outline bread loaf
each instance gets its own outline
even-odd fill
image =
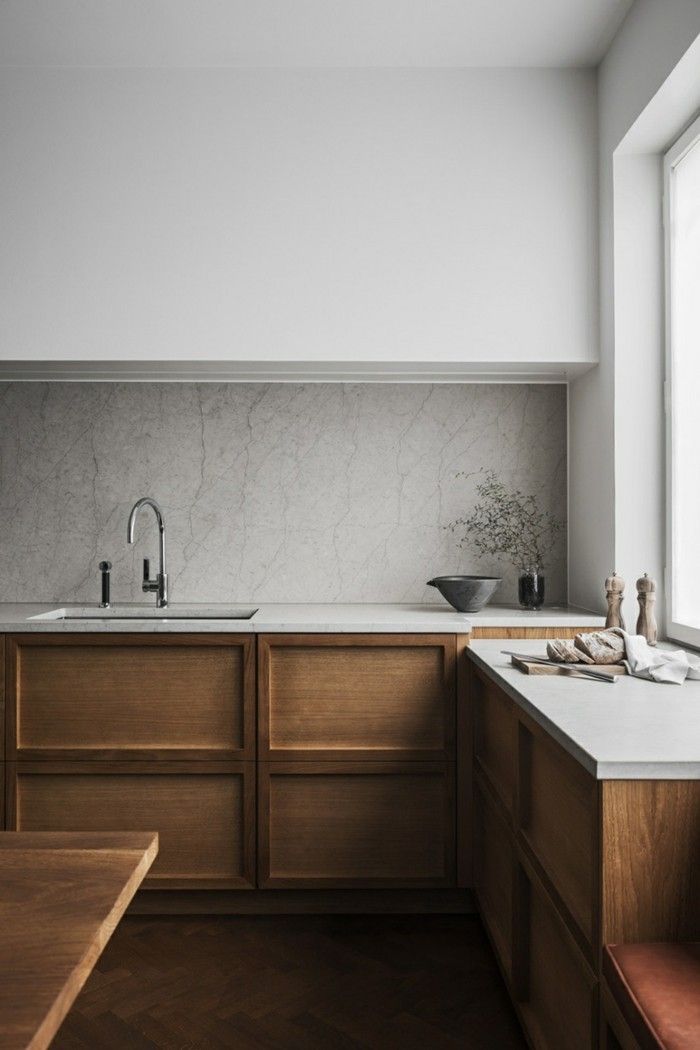
[[[617,629],[613,629],[587,633],[580,633],[573,639],[556,639],[547,643],[547,653],[550,660],[563,663],[612,664],[620,663],[626,658],[623,634]]]

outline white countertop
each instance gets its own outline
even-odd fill
[[[249,620],[225,620],[212,618],[129,621],[115,619],[111,621],[31,619],[58,609],[85,608],[61,603],[25,604],[0,604],[0,632],[93,632],[134,633],[155,632],[282,633],[331,633],[335,632],[376,633],[470,633],[473,627],[538,627],[603,626],[603,617],[569,607],[552,607],[535,612],[524,611],[518,607],[490,606],[476,614],[460,614],[447,605],[386,604],[261,604],[238,603],[258,610]],[[215,615],[228,606],[199,606]],[[145,608],[153,614],[153,602],[131,609]],[[177,613],[177,602],[168,608]],[[101,611],[95,605],[94,613]]]
[[[548,732],[597,779],[700,779],[700,681],[686,681],[682,686],[653,683],[624,675],[613,685],[588,679],[557,676],[529,676],[512,667],[509,657],[500,654],[506,648],[532,655],[546,655],[544,642],[512,642],[475,640],[470,647],[470,656],[520,707]]]

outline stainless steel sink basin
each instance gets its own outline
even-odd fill
[[[102,622],[121,621],[170,621],[174,620],[215,621],[250,620],[258,609],[245,607],[172,605],[163,608],[123,605],[104,609],[95,606],[89,607],[63,607],[30,617],[31,620],[92,621]]]

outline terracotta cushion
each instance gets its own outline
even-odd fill
[[[611,992],[642,1050],[698,1050],[700,1046],[700,943],[647,943],[640,944],[609,945],[604,949],[603,972]]]

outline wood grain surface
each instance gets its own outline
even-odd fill
[[[474,880],[474,867],[473,846],[474,840],[473,767],[473,720],[471,702],[473,683],[472,663],[468,658],[469,639],[466,635],[456,636],[456,839],[457,885],[461,887],[472,887]]]
[[[36,635],[8,636],[8,759],[37,758],[187,757],[186,753],[203,752],[206,757],[255,758],[255,639],[251,636],[219,635]]]
[[[700,940],[700,780],[650,781],[607,781],[602,783],[602,915],[604,943],[620,943],[628,941]]]
[[[470,636],[473,640],[486,639],[508,639],[512,640],[533,639],[541,639],[574,638],[577,633],[600,630],[599,627],[507,627],[487,627],[473,626]]]
[[[21,834],[6,832],[0,834],[0,1045],[5,1050],[43,1050],[48,1047],[156,855],[158,838],[156,834]]]
[[[583,670],[591,668],[589,664],[562,663],[558,666],[533,662],[517,657],[511,657],[511,662],[514,666],[525,674],[536,676],[566,676],[587,677],[583,675],[573,675],[579,665]],[[608,674],[625,675],[628,669],[622,664],[606,664],[601,670]]]
[[[0,633],[0,762],[4,761],[5,756],[6,695],[6,636]]]
[[[598,1031],[597,1008],[597,982],[564,922],[531,869],[521,864],[519,869],[521,882],[520,896],[522,913],[516,927],[516,936],[522,941],[517,949],[521,954],[523,972],[520,981],[520,997],[519,1008],[534,1046],[559,1050],[591,1050],[596,1044]]]
[[[145,763],[43,762],[8,764],[8,824],[19,831],[97,831],[108,829],[123,831],[141,831],[154,828],[160,833],[160,853],[146,884],[159,887],[244,889],[254,885],[255,811],[254,763]]]
[[[593,946],[596,938],[598,839],[598,783],[545,732],[530,719],[519,720],[518,803],[516,821],[518,832],[532,852],[573,919],[577,923],[589,946]]]
[[[527,1050],[478,919],[474,916],[308,916],[260,917],[124,918],[58,1035],[53,1050]]]
[[[433,759],[454,760],[455,708],[455,635],[350,635],[264,635],[259,637],[259,758],[274,760],[332,760]]]
[[[486,788],[477,782],[475,789],[475,834],[474,887],[480,911],[490,932],[496,953],[507,980],[511,981],[512,942],[513,938],[513,895],[515,852],[512,843],[512,836],[503,815],[496,804],[492,801]]]
[[[475,670],[473,681],[472,698],[474,722],[474,752],[476,761],[509,814],[513,813],[518,758],[517,753],[517,722],[514,702],[490,679]]]
[[[259,885],[276,887],[353,886],[454,886],[454,766],[444,763],[269,763],[260,764],[258,801],[259,823]]]

